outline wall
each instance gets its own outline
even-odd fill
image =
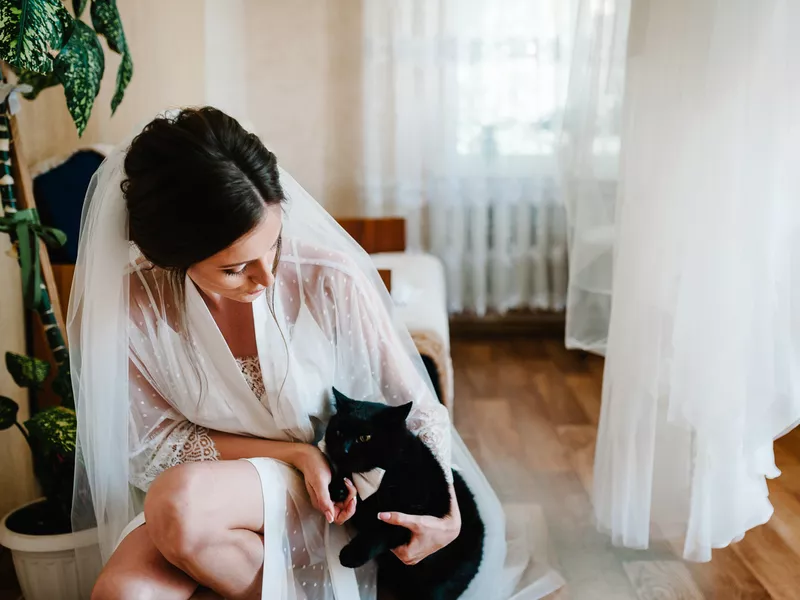
[[[278,156],[279,162],[319,201],[335,216],[354,215],[361,148],[360,80],[362,0],[340,0],[336,2],[313,0],[295,0],[291,2],[249,0],[246,4],[248,74],[247,96],[250,119],[265,142]]]

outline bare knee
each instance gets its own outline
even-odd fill
[[[197,464],[184,464],[170,469],[161,474],[150,487],[145,502],[145,516],[152,541],[168,561],[181,568],[190,566],[198,552],[210,542],[214,520],[209,518],[209,508],[204,500],[203,465]]]
[[[91,596],[91,600],[157,600],[158,592],[155,586],[134,572],[112,569],[103,571],[94,585]]]

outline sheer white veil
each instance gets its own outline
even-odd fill
[[[124,528],[143,508],[143,494],[131,483],[132,444],[142,425],[130,409],[130,356],[131,316],[131,274],[140,270],[143,257],[129,239],[127,211],[121,187],[129,141],[120,145],[108,156],[91,181],[84,204],[78,254],[67,323],[78,424],[77,452],[73,509],[73,530],[96,528],[102,562],[107,562]],[[413,368],[434,398],[432,385],[412,339],[394,311],[392,301],[369,256],[289,174],[280,169],[280,182],[285,194],[284,237],[345,255],[368,284],[371,302],[380,303],[394,324],[393,348],[399,361]],[[500,502],[454,429],[452,433],[452,460],[472,488],[491,533],[486,542],[482,572],[488,574],[470,588],[470,598],[484,598],[509,596],[521,573],[511,574],[503,568],[506,561],[505,522]],[[147,332],[154,344],[160,344],[168,363],[180,349],[162,346],[170,340],[176,345],[191,343],[188,338],[164,337],[156,326]],[[169,315],[162,314],[162,322],[169,322]],[[174,284],[161,282],[164,288]]]
[[[141,508],[140,493],[130,491],[129,448],[125,442],[131,429],[129,403],[129,365],[130,277],[144,258],[128,237],[127,211],[121,187],[124,177],[124,160],[129,143],[123,143],[109,155],[91,180],[83,210],[78,255],[67,321],[78,422],[78,464],[73,511],[73,529],[82,530],[97,525],[103,558],[107,559],[124,527]],[[374,288],[373,298],[381,301],[390,315],[394,315],[391,299],[368,255],[310,195],[284,170],[279,168],[281,186],[286,197],[283,232],[284,238],[308,242],[348,256],[349,265],[356,265]],[[403,349],[433,393],[433,387],[412,340],[402,323],[395,319],[395,328]]]

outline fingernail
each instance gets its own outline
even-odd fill
[[[329,524],[333,522],[333,514],[330,512],[326,512],[326,518]]]
[[[383,512],[378,514],[378,519],[383,520],[388,520],[390,517],[390,513],[386,512]]]

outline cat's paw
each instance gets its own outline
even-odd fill
[[[370,559],[369,555],[364,553],[361,548],[351,543],[345,546],[341,551],[339,557],[342,566],[355,569],[364,565]]]
[[[343,478],[338,479],[334,479],[329,485],[329,492],[332,502],[342,502],[347,499],[349,493]]]

